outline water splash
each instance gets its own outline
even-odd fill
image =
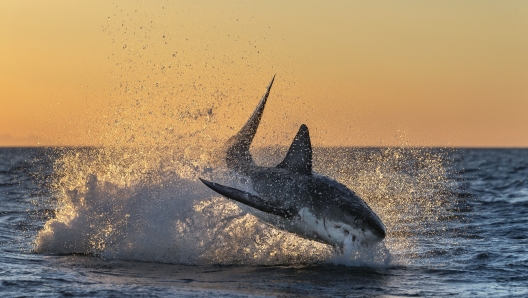
[[[387,226],[388,234],[387,240],[376,246],[359,246],[352,242],[345,245],[344,254],[338,255],[330,246],[298,237],[265,224],[232,201],[219,196],[203,186],[197,178],[202,177],[224,181],[233,180],[226,172],[212,170],[209,153],[194,153],[194,160],[182,149],[170,148],[85,148],[63,150],[56,162],[53,189],[58,199],[56,216],[48,221],[35,240],[34,251],[41,253],[66,254],[90,254],[109,259],[115,259],[184,264],[285,264],[330,263],[351,266],[366,266],[385,267],[395,261],[392,255],[408,255],[418,251],[408,240],[409,233],[422,233],[431,225],[442,228],[438,218],[442,209],[440,190],[431,187],[432,176],[438,175],[439,168],[416,164],[421,161],[440,165],[441,160],[411,152],[407,149],[366,150],[352,149],[315,149],[316,170],[342,181],[361,195],[380,216]],[[255,153],[257,162],[273,164],[285,148],[274,149],[278,154],[269,154],[274,151],[268,148]],[[403,163],[415,171],[401,166],[399,154],[407,154]],[[414,220],[420,223],[415,225],[408,225]]]
[[[66,150],[58,161],[55,190],[59,199],[56,217],[48,221],[37,237],[34,250],[41,253],[54,253],[67,254],[72,253],[91,254],[107,258],[172,263],[200,264],[209,263],[232,264],[263,264],[321,262],[331,251],[322,244],[297,239],[294,235],[280,231],[260,222],[253,216],[248,214],[236,204],[213,193],[202,185],[196,178],[200,175],[221,175],[198,163],[176,159],[181,163],[165,167],[166,161],[160,161],[159,156],[145,160],[128,160],[130,156],[140,156],[139,152],[129,149],[121,149],[119,154],[113,150],[94,149]]]

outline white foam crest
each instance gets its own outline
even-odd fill
[[[34,251],[41,253],[64,254],[91,254],[110,259],[186,264],[265,264],[310,263],[323,261],[332,253],[326,245],[301,239],[294,235],[281,231],[261,222],[253,216],[245,212],[235,203],[216,194],[203,185],[199,180],[182,178],[175,175],[158,183],[139,183],[131,185],[122,185],[100,180],[97,175],[91,174],[85,183],[66,193],[54,219],[50,219],[39,233],[35,242]],[[223,174],[210,174],[217,178]],[[248,191],[251,186],[246,184]],[[227,175],[223,180],[229,180]]]

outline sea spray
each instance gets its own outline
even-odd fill
[[[56,161],[53,190],[58,200],[55,205],[56,215],[47,222],[36,238],[34,250],[40,253],[63,254],[90,254],[101,258],[182,264],[252,264],[259,265],[328,263],[345,265],[382,267],[397,263],[410,261],[407,257],[419,252],[420,248],[408,240],[410,235],[442,228],[442,216],[449,187],[443,180],[443,160],[441,154],[432,154],[423,149],[396,148],[383,150],[374,148],[362,149],[333,149],[315,148],[314,170],[335,178],[342,182],[362,196],[387,225],[388,237],[378,246],[345,245],[343,254],[336,254],[334,247],[307,240],[267,225],[245,211],[245,207],[212,192],[199,183],[198,176],[243,185],[245,184],[220,167],[218,171],[212,169],[211,152],[190,152],[180,148],[167,148],[87,148],[62,150]],[[258,149],[254,154],[258,164],[273,164],[283,156],[284,147]],[[414,220],[421,224],[410,224]]]
[[[152,167],[144,160],[136,160],[141,166],[123,160],[132,155],[129,149],[123,149],[122,155],[96,148],[79,151],[64,152],[58,171],[56,193],[60,197],[55,218],[49,220],[37,237],[34,250],[38,252],[66,254],[70,253],[91,254],[105,258],[170,263],[201,264],[216,263],[222,264],[247,263],[256,264],[301,263],[322,261],[329,253],[329,249],[321,244],[301,239],[263,224],[254,217],[247,214],[234,203],[211,192],[198,181],[197,175],[228,175],[223,173],[214,173],[208,168],[189,161],[171,164],[167,169]]]

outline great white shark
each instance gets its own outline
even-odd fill
[[[251,192],[200,179],[207,186],[223,196],[251,207],[249,211],[262,220],[278,228],[308,239],[331,245],[341,252],[346,241],[364,244],[381,242],[386,234],[386,228],[380,219],[366,203],[356,194],[344,185],[328,177],[312,172],[312,147],[307,126],[303,124],[296,135],[283,161],[275,167],[264,167],[255,165],[249,150],[259,125],[275,76],[274,76],[252,115],[238,133],[230,138],[225,145],[225,159],[228,169],[244,177],[252,188]]]

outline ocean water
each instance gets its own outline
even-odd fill
[[[341,256],[328,246],[303,239],[261,223],[243,207],[215,194],[200,183],[198,177],[227,181],[233,177],[219,171],[208,155],[171,148],[0,148],[0,292],[3,297],[32,296],[140,296],[153,297],[176,296],[313,296],[456,296],[527,297],[528,290],[528,149],[329,148],[314,148],[314,170],[344,183],[365,199],[387,226],[387,238],[376,247],[349,247]],[[272,165],[284,155],[284,148],[265,148],[254,152],[258,163]]]

